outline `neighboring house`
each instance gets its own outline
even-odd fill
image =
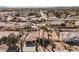
[[[8,21],[9,21],[13,20],[13,16],[9,16],[5,19]]]

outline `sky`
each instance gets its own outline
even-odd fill
[[[79,6],[79,1],[77,0],[0,0],[0,6],[6,6],[13,7],[11,6],[15,7],[16,6],[17,7],[18,6],[22,7],[20,6],[24,7],[22,6],[29,6],[27,7],[32,6],[36,7],[43,6],[41,7],[50,6]]]

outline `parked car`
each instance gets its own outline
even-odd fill
[[[74,38],[69,38],[64,40],[65,43],[72,45],[77,45],[78,47],[79,43],[79,38],[77,37],[72,37]]]

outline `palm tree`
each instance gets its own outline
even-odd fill
[[[21,52],[23,52],[23,40],[22,40],[20,45],[21,47]]]
[[[31,30],[31,26],[27,26],[28,36],[30,31]]]
[[[42,26],[41,25],[40,30],[44,31],[43,32],[42,38],[44,38],[44,34],[47,29],[46,26]],[[41,41],[44,43],[44,40]],[[39,33],[40,33],[40,32],[39,31]]]
[[[54,52],[54,48],[56,48],[56,46],[54,41],[51,42],[52,48],[53,53]]]
[[[44,32],[49,30],[47,28],[46,26],[43,26],[39,28],[42,30],[43,30],[43,39],[44,37]]]
[[[51,35],[52,37],[51,32],[48,31],[47,34],[48,32],[47,36],[48,34],[48,39],[50,42],[51,37],[50,39]]]
[[[48,38],[49,43],[51,38],[49,37],[53,36],[51,34],[52,30],[46,25],[39,28],[43,30],[43,36],[42,37],[44,38],[44,34],[46,31]],[[44,44],[44,39],[43,41]]]
[[[23,52],[24,41],[25,43],[26,41],[25,40],[28,34],[25,34],[25,36],[20,42],[21,52]],[[23,35],[23,34],[22,33],[22,35]]]

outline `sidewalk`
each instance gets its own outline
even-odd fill
[[[35,47],[24,47],[23,50],[23,52],[36,52],[35,49]]]

